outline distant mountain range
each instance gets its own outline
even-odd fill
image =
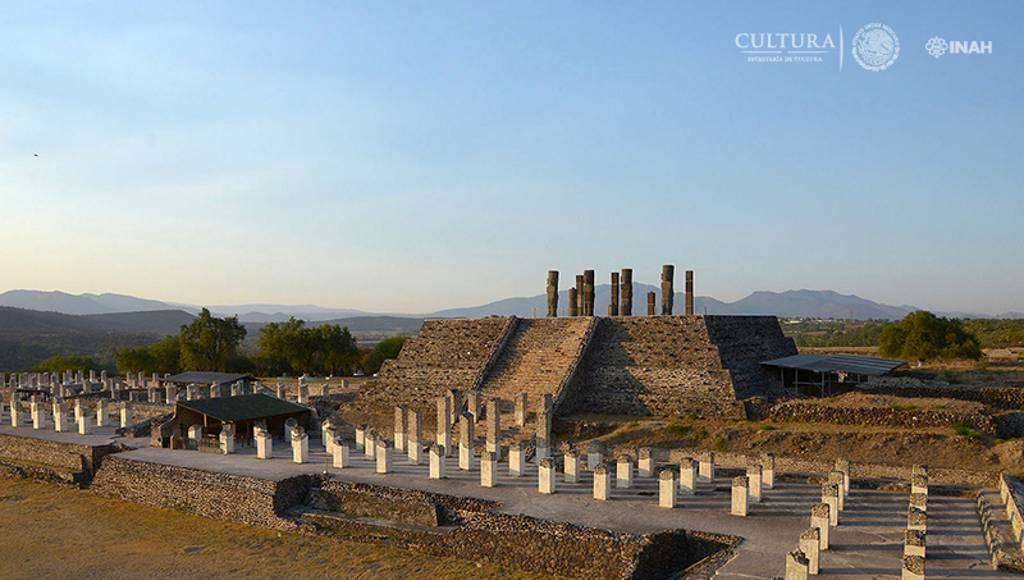
[[[209,306],[210,310],[217,316],[238,316],[241,322],[256,325],[285,320],[292,316],[311,322],[344,320],[349,326],[382,324],[406,328],[425,318],[474,317],[497,315],[528,317],[543,316],[546,312],[546,297],[542,293],[533,296],[502,299],[479,306],[449,309],[418,315],[396,315],[372,313],[354,309],[328,308],[312,305],[252,304]],[[695,309],[698,313],[717,314],[777,315],[782,317],[852,319],[898,319],[918,308],[908,305],[885,305],[853,295],[845,295],[829,290],[804,290],[778,292],[758,291],[736,302],[724,302],[711,297],[699,296],[695,298]],[[196,314],[200,309],[195,305],[171,303],[118,294],[70,294],[58,291],[12,290],[0,294],[0,306],[82,315],[175,310]],[[646,314],[646,292],[655,291],[659,312],[661,299],[659,287],[634,282],[633,315]],[[610,285],[603,284],[596,287],[595,314],[606,315],[610,298]],[[958,312],[941,314],[975,318],[1023,318],[1024,313],[1010,312],[997,315],[973,314]],[[568,291],[562,290],[559,300],[559,314],[567,314]],[[675,293],[675,312],[683,312],[684,298],[682,293]]]

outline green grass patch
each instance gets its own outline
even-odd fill
[[[681,437],[685,437],[691,433],[693,429],[692,425],[677,422],[673,422],[668,425],[667,429],[670,434]]]
[[[729,441],[720,436],[714,440],[713,444],[713,448],[717,451],[723,452],[728,450],[729,446]]]
[[[957,435],[962,436],[972,440],[976,440],[981,438],[981,434],[974,427],[967,423],[963,422],[958,422],[952,426],[953,432]]]
[[[762,424],[758,426],[758,429],[762,431],[775,431],[779,428],[778,427],[768,424]]]

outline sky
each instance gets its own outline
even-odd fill
[[[632,266],[636,281],[657,283],[661,263],[697,271],[698,294],[734,301],[755,290],[830,289],[888,303],[973,312],[1024,311],[1023,235],[1024,49],[1019,31],[1024,3],[1016,2],[573,2],[35,2],[3,3],[0,25],[0,291],[13,288],[120,293],[195,304],[304,303],[392,312],[425,312],[544,292],[546,270],[560,269],[564,287],[575,273],[591,267],[604,282],[610,271]],[[838,45],[842,27],[844,68],[836,48],[814,63],[751,63],[736,45],[738,33],[828,33]],[[852,57],[855,34],[864,24],[887,24],[899,39],[900,53],[886,70],[866,71]],[[924,43],[931,37],[992,42],[992,54],[928,55]]]

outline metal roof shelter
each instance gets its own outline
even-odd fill
[[[176,402],[177,407],[188,409],[222,422],[232,422],[309,412],[309,408],[265,394],[256,394],[230,397],[220,397]]]
[[[247,374],[230,373],[220,372],[194,371],[188,371],[160,379],[161,382],[168,382],[176,384],[198,384],[207,385],[216,384],[220,385],[227,384],[232,384],[236,382],[250,382],[255,380],[254,376]]]
[[[255,422],[262,422],[272,434],[279,438],[284,438],[285,424],[288,419],[294,419],[306,427],[313,414],[310,408],[264,394],[254,394],[228,397],[219,397],[177,401],[173,417],[166,432],[161,434],[160,446],[170,446],[176,449],[173,439],[175,435],[181,440],[196,440],[216,436],[224,423],[234,423],[236,442],[241,445],[251,444]],[[196,429],[199,436],[192,436]]]
[[[812,387],[819,390],[821,395],[830,394],[834,385],[839,384],[847,385],[864,382],[869,377],[886,375],[908,364],[904,361],[854,355],[834,354],[799,354],[792,356],[761,362],[762,367],[778,368],[784,385],[799,390],[801,386]]]

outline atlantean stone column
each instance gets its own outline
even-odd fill
[[[585,287],[585,276],[581,274],[576,276],[577,306],[578,316],[586,316],[585,299],[586,294]]]
[[[694,299],[693,276],[693,271],[688,269],[685,273],[685,314],[688,316],[694,316]]]
[[[656,293],[653,291],[649,291],[647,294],[647,316],[656,316]]]
[[[550,270],[547,274],[547,317],[557,317],[558,295],[558,290],[559,272],[555,270]]]
[[[594,270],[584,270],[584,281],[585,297],[584,299],[585,311],[584,315],[590,317],[594,317],[595,297],[595,274]]]
[[[674,298],[674,265],[663,265],[661,276],[662,310],[661,315],[672,315]]]
[[[573,287],[568,289],[568,303],[567,308],[569,317],[575,317],[579,316],[578,302],[579,298],[577,289]]]
[[[621,272],[621,301],[620,312],[622,316],[632,316],[633,289],[632,280],[632,269],[625,268]]]
[[[609,315],[612,316],[619,316],[620,305],[619,304],[619,272],[612,272],[610,276],[611,280]]]

